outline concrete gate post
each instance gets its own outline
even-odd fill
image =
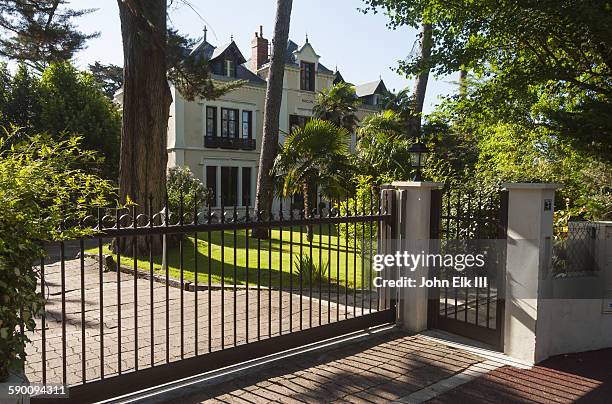
[[[429,182],[393,182],[392,184],[395,189],[398,200],[398,211],[399,215],[398,222],[400,241],[397,243],[400,251],[417,248],[421,251],[428,252],[430,236],[431,191],[442,188],[444,184]],[[417,333],[427,329],[428,289],[419,287],[413,288],[398,288],[398,324],[407,331]],[[428,275],[428,266],[420,266],[413,272],[412,277],[419,279]]]
[[[538,352],[537,328],[540,282],[545,276],[551,265],[551,259],[553,228],[554,198],[555,190],[561,187],[557,184],[527,183],[509,183],[502,186],[509,191],[508,202],[508,219],[506,265],[506,284],[504,334],[504,352],[513,358],[532,364],[544,359]]]

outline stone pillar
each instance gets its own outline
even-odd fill
[[[393,182],[398,200],[398,223],[400,240],[398,244],[400,251],[409,250],[417,252],[423,251],[427,253],[429,249],[430,235],[430,221],[431,195],[433,190],[441,188],[444,184],[429,182]],[[399,288],[398,321],[401,327],[411,332],[420,332],[427,329],[428,309],[428,289],[419,287],[413,288],[406,288]],[[411,278],[417,279],[420,284],[421,277],[427,277],[429,268],[425,266],[421,266],[411,273]],[[401,274],[405,276],[404,270],[400,270]]]
[[[543,359],[544,348],[536,338],[537,328],[540,282],[550,269],[553,229],[554,193],[561,186],[557,184],[523,183],[511,183],[502,185],[509,191],[508,202],[508,220],[506,266],[506,284],[504,334],[504,352],[510,356],[527,363],[536,363]]]

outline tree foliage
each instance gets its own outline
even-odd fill
[[[25,129],[25,133],[34,133],[41,123],[42,101],[40,94],[40,80],[24,64],[20,64],[12,78],[7,69],[3,69],[0,73],[3,77],[2,81],[5,83],[5,93],[3,105],[0,105],[1,110],[0,125],[7,127],[11,124]]]
[[[210,190],[206,188],[200,180],[194,176],[190,169],[186,167],[173,167],[168,170],[167,179],[168,205],[170,211],[175,215],[182,211],[186,217],[194,218],[194,211],[198,210],[203,206],[209,205],[212,194]]]
[[[399,70],[413,75],[430,68],[438,75],[448,74],[459,70],[467,70],[477,77],[486,79],[490,85],[479,87],[486,97],[493,97],[500,101],[486,107],[503,108],[505,102],[535,93],[545,101],[545,106],[539,108],[533,123],[556,130],[557,136],[567,139],[574,147],[599,156],[610,161],[612,154],[612,90],[610,84],[612,80],[612,10],[608,2],[595,0],[519,0],[507,1],[479,0],[475,1],[405,0],[365,0],[365,11],[377,11],[381,9],[390,17],[390,27],[408,25],[416,28],[423,19],[432,25],[432,48],[429,63],[424,66],[414,54],[400,62]]]
[[[120,124],[121,117],[117,108],[103,93],[99,88],[93,76],[87,72],[80,72],[69,63],[65,62],[52,65],[43,72],[40,82],[40,93],[42,106],[40,131],[46,131],[50,133],[60,133],[64,132],[82,135],[82,147],[87,150],[96,150],[104,159],[101,174],[107,178],[116,179],[118,172]]]
[[[312,118],[303,128],[296,127],[286,139],[281,152],[277,158],[274,165],[275,171],[284,172],[283,196],[289,196],[302,191],[305,185],[313,185],[316,193],[316,188],[320,187],[322,193],[329,198],[338,197],[346,193],[350,188],[348,179],[352,173],[349,150],[349,143],[350,135],[346,129],[338,127],[330,122]]]
[[[414,133],[413,128],[410,128],[410,123],[415,121],[420,116],[415,111],[414,104],[415,100],[413,95],[408,88],[405,88],[396,93],[388,92],[383,99],[383,106],[384,110],[390,110],[398,114],[405,125],[406,136],[409,136]]]
[[[429,179],[453,184],[472,183],[489,188],[499,187],[503,182],[558,182],[565,186],[557,192],[557,206],[563,207],[568,215],[578,214],[584,218],[609,219],[612,215],[612,165],[604,159],[575,147],[573,142],[559,136],[556,130],[538,123],[533,117],[532,112],[541,99],[535,96],[503,100],[503,108],[482,108],[489,105],[495,106],[498,101],[483,98],[484,91],[469,88],[466,96],[460,95],[447,99],[435,113],[429,116],[428,134],[429,146],[433,153],[427,165],[425,173]],[[471,87],[486,86],[486,83],[472,83]]]
[[[33,331],[35,326],[35,316],[41,313],[44,307],[44,296],[37,291],[38,268],[34,266],[46,255],[41,241],[54,240],[84,234],[83,230],[64,226],[63,219],[68,216],[78,220],[84,217],[90,207],[105,206],[107,198],[112,195],[113,189],[110,183],[96,176],[82,171],[78,167],[95,158],[94,153],[82,151],[79,138],[74,137],[58,141],[47,135],[28,136],[17,129],[4,129],[0,138],[0,204],[2,211],[0,218],[0,294],[3,300],[0,306],[0,381],[11,371],[21,370],[26,357],[25,346],[29,341],[27,332],[22,334],[19,330]],[[9,142],[13,147],[5,147]]]
[[[337,126],[345,128],[350,133],[354,132],[359,121],[356,115],[357,110],[361,102],[357,96],[353,85],[344,82],[340,82],[328,88],[323,89],[316,97],[315,103],[313,107],[313,115],[317,118],[329,121]]]
[[[74,19],[89,14],[95,10],[89,9],[75,10],[66,6],[68,2],[64,0],[0,0],[0,55],[10,59],[24,63],[40,72],[53,63],[72,59],[73,55],[80,50],[85,48],[87,40],[97,37],[98,33],[87,34],[80,31],[74,26]]]
[[[108,98],[113,99],[114,95],[123,85],[123,67],[112,64],[103,64],[98,61],[89,65],[89,70],[95,79],[101,86]]]
[[[87,170],[97,172],[108,178],[116,179],[118,168],[120,126],[121,119],[118,109],[104,94],[91,74],[79,71],[67,62],[58,62],[45,69],[39,77],[22,63],[12,77],[7,70],[0,67],[0,81],[4,83],[3,100],[0,104],[0,125],[7,127],[13,125],[22,129],[12,137],[10,141],[17,141],[19,135],[45,132],[59,140],[63,133],[78,134],[83,137],[82,145],[84,149],[98,151],[103,159],[88,162]]]
[[[328,121],[313,119],[306,124],[304,128],[295,128],[286,139],[282,150],[275,160],[273,171],[283,179],[283,196],[289,196],[299,193],[303,193],[306,216],[312,214],[312,210],[317,208],[316,201],[318,189],[327,199],[338,198],[349,193],[352,188],[352,178],[354,171],[349,150],[350,133],[344,128],[339,127]],[[309,241],[312,239],[312,229],[308,230]]]
[[[360,173],[372,179],[374,183],[380,185],[380,178],[392,178],[396,180],[407,180],[411,177],[412,169],[410,165],[410,156],[408,150],[413,142],[405,136],[406,123],[399,114],[389,110],[366,116],[363,120],[360,128],[356,151],[357,162]]]

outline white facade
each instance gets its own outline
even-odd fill
[[[202,53],[209,61],[214,79],[220,82],[235,79],[247,80],[243,86],[215,100],[205,100],[185,101],[175,87],[171,86],[173,101],[170,108],[168,136],[168,166],[187,166],[209,188],[214,190],[214,206],[226,205],[253,206],[255,198],[255,189],[263,127],[263,119],[269,60],[255,68],[253,61],[257,51],[267,59],[267,40],[257,34],[253,42],[252,61],[245,61],[234,42],[220,47],[215,47],[203,40],[194,51]],[[283,84],[283,92],[279,125],[280,129],[279,139],[282,144],[292,125],[303,123],[313,115],[312,111],[317,93],[333,85],[336,74],[319,63],[321,59],[309,42],[300,47],[290,40]],[[378,110],[376,106],[365,105],[358,112],[359,118]],[[228,70],[227,59],[234,59],[229,65],[236,64],[236,71]],[[313,67],[315,72],[308,73]]]

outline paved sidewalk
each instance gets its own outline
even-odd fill
[[[272,364],[254,373],[246,374],[218,385],[208,386],[178,390],[161,400],[149,398],[147,402],[216,403],[254,403],[277,402],[282,403],[305,402],[311,403],[328,402],[372,403],[391,402],[406,397],[435,383],[460,373],[485,361],[482,357],[432,340],[422,336],[410,336],[401,331],[392,331],[351,343],[343,343],[332,349],[305,353],[282,362]]]

